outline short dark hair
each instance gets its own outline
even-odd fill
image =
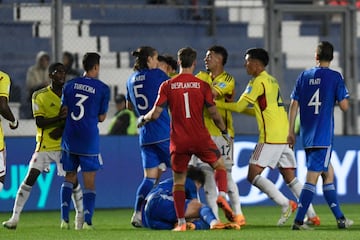
[[[265,49],[261,48],[252,48],[247,50],[245,55],[249,55],[250,58],[259,60],[264,66],[264,67],[268,65],[269,60],[269,56],[267,51]]]
[[[158,57],[158,61],[163,62],[165,62],[167,65],[172,66],[170,67],[176,71],[177,70],[177,66],[178,66],[177,62],[171,55],[165,54],[163,55],[159,55]]]
[[[332,61],[333,59],[333,54],[334,48],[332,44],[330,42],[326,41],[321,41],[318,45],[316,50],[317,54],[318,60],[323,61]]]
[[[216,54],[220,54],[222,56],[223,60],[222,64],[223,64],[224,67],[227,61],[228,55],[228,54],[227,50],[223,47],[218,45],[215,45],[211,47],[207,50],[210,51],[212,51],[216,53]]]
[[[203,186],[205,182],[205,174],[200,168],[193,166],[190,165],[188,168],[187,173],[187,178],[189,178],[193,180],[193,181],[197,181]]]
[[[94,52],[89,52],[85,54],[82,61],[84,70],[87,71],[91,70],[94,66],[100,64],[100,55],[98,53]]]
[[[65,67],[62,63],[58,62],[51,64],[48,69],[48,73],[50,74],[54,73],[55,70],[57,70],[57,68],[61,66],[62,67],[65,69]]]
[[[186,48],[181,48],[178,52],[178,58],[180,61],[180,63],[181,67],[186,68],[187,68],[191,67],[195,60],[196,60],[197,54],[196,50],[193,49],[189,47],[184,47]]]

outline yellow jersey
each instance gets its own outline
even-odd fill
[[[226,102],[228,98],[233,98],[234,94],[235,84],[235,79],[231,75],[224,71],[224,72],[220,74],[213,80],[209,72],[201,71],[195,76],[208,83],[218,94],[216,100],[222,102]],[[226,126],[228,132],[231,137],[234,137],[235,134],[234,131],[232,113],[231,111],[224,109],[218,108],[218,110],[223,119]],[[204,109],[204,118],[205,124],[211,136],[221,136],[221,132],[211,118],[207,109]]]
[[[51,90],[50,86],[46,87],[34,92],[32,96],[32,104],[33,114],[34,118],[40,116],[47,118],[52,118],[58,116],[60,110],[61,104],[61,98],[57,95]],[[62,123],[57,124],[46,128],[41,128],[37,127],[36,142],[36,151],[40,152],[43,151],[61,151],[61,138],[57,139],[58,140],[52,139],[48,134],[56,128],[60,127]]]
[[[9,75],[1,71],[0,72],[0,96],[7,97],[5,98],[9,99],[9,95],[11,82]],[[3,130],[1,124],[0,125],[0,151],[3,151],[5,147],[4,136]]]
[[[259,131],[259,142],[262,143],[283,144],[287,143],[288,128],[289,124],[286,110],[280,92],[280,88],[276,79],[265,71],[263,71],[254,79],[250,80],[241,98],[245,98],[248,102],[254,105],[254,109]]]

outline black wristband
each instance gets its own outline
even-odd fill
[[[225,130],[221,130],[221,132],[224,136],[225,135],[228,133],[227,130],[228,129],[223,129]]]

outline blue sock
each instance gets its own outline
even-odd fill
[[[83,193],[83,197],[84,215],[84,220],[88,225],[92,225],[92,217],[94,213],[95,208],[95,204],[96,192],[88,189],[84,189]]]
[[[143,205],[144,200],[150,191],[153,187],[156,181],[156,179],[154,178],[144,178],[137,190],[136,197],[135,206],[135,210],[137,211],[141,211],[142,203]]]
[[[195,219],[197,220],[193,220],[192,222],[195,226],[195,229],[198,230],[206,230],[210,228],[209,224],[207,224],[204,220],[200,219]]]
[[[69,182],[63,182],[63,183],[60,190],[61,209],[61,219],[67,222],[69,222],[69,212],[71,201],[72,201],[71,198],[73,186],[73,184]]]
[[[200,208],[200,218],[210,226],[210,224],[213,220],[217,220],[212,210],[209,206],[205,206],[205,205]]]
[[[332,183],[324,185],[323,184],[323,189],[324,197],[326,200],[332,212],[336,219],[342,218],[344,215],[341,210],[338,202],[337,195],[334,184]]]
[[[295,219],[295,222],[302,224],[307,211],[309,206],[312,201],[315,190],[315,185],[309,183],[305,183],[301,192],[299,199],[298,207]]]

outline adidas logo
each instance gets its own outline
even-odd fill
[[[337,204],[336,203],[332,203],[330,206],[330,208],[338,207],[337,206]]]
[[[61,205],[61,207],[68,207],[69,206],[67,202],[63,202]]]
[[[52,107],[57,106],[52,102],[50,105],[50,107]]]

